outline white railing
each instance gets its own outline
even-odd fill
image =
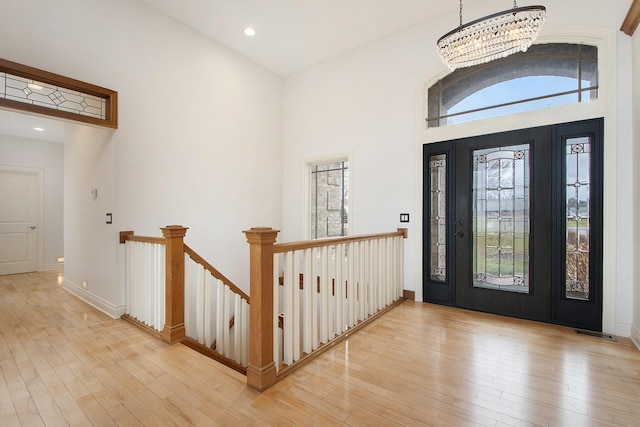
[[[124,244],[126,295],[126,313],[124,317],[157,332],[168,342],[182,342],[244,373],[248,365],[249,353],[249,297],[235,285],[190,248],[184,244],[183,239],[187,229],[180,226],[169,226],[162,229],[164,238],[135,236],[132,232],[120,232],[120,242]]]
[[[159,332],[162,331],[165,322],[165,243],[134,241],[126,240],[125,248],[126,314],[130,317]]]
[[[403,239],[407,239],[407,229],[390,233],[290,243],[275,244],[278,231],[267,227],[256,227],[245,231],[250,248],[250,278],[251,298],[213,267],[186,245],[183,240],[188,228],[175,225],[162,228],[163,238],[135,236],[132,231],[120,232],[120,241],[124,247],[127,314],[123,317],[156,332],[168,343],[181,342],[245,374],[249,386],[258,390],[264,390],[351,333],[403,301]]]
[[[210,271],[211,267],[196,256],[193,260],[194,254],[188,247],[185,253],[185,318],[186,336],[246,368],[248,364],[249,312],[248,296],[231,284],[220,273]]]
[[[344,334],[363,321],[402,298],[403,294],[403,233],[399,232],[386,235],[366,236],[351,239],[327,240],[273,245],[274,259],[273,277],[274,283],[274,323],[282,328],[274,328],[273,352],[277,371],[298,361],[303,357]]]

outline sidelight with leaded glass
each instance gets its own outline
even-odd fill
[[[566,139],[566,271],[565,298],[588,300],[589,296],[590,216],[589,208],[590,204],[590,137],[580,137]]]

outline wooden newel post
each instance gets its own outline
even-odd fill
[[[162,332],[162,336],[165,341],[169,343],[177,342],[185,337],[184,312],[184,237],[188,228],[177,225],[171,225],[161,229],[165,240],[166,257],[165,276],[165,323]]]
[[[279,230],[263,227],[258,227],[244,231],[250,246],[250,327],[249,360],[247,371],[247,385],[257,390],[262,391],[275,384],[277,375],[275,363],[273,359],[274,329],[273,251],[273,247]]]

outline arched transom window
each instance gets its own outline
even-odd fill
[[[542,44],[531,46],[528,51],[478,66],[458,69],[437,82],[428,89],[428,127],[434,127],[566,104],[582,102],[598,98],[597,48],[593,46],[574,44]]]

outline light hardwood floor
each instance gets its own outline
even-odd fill
[[[111,319],[59,288],[56,272],[0,276],[0,426],[105,426],[224,425],[287,426],[340,425],[529,426],[640,425],[640,352],[625,338],[616,342],[576,335],[571,329],[419,303],[404,303],[262,394],[248,390],[243,376],[179,344],[171,347],[124,321]]]

